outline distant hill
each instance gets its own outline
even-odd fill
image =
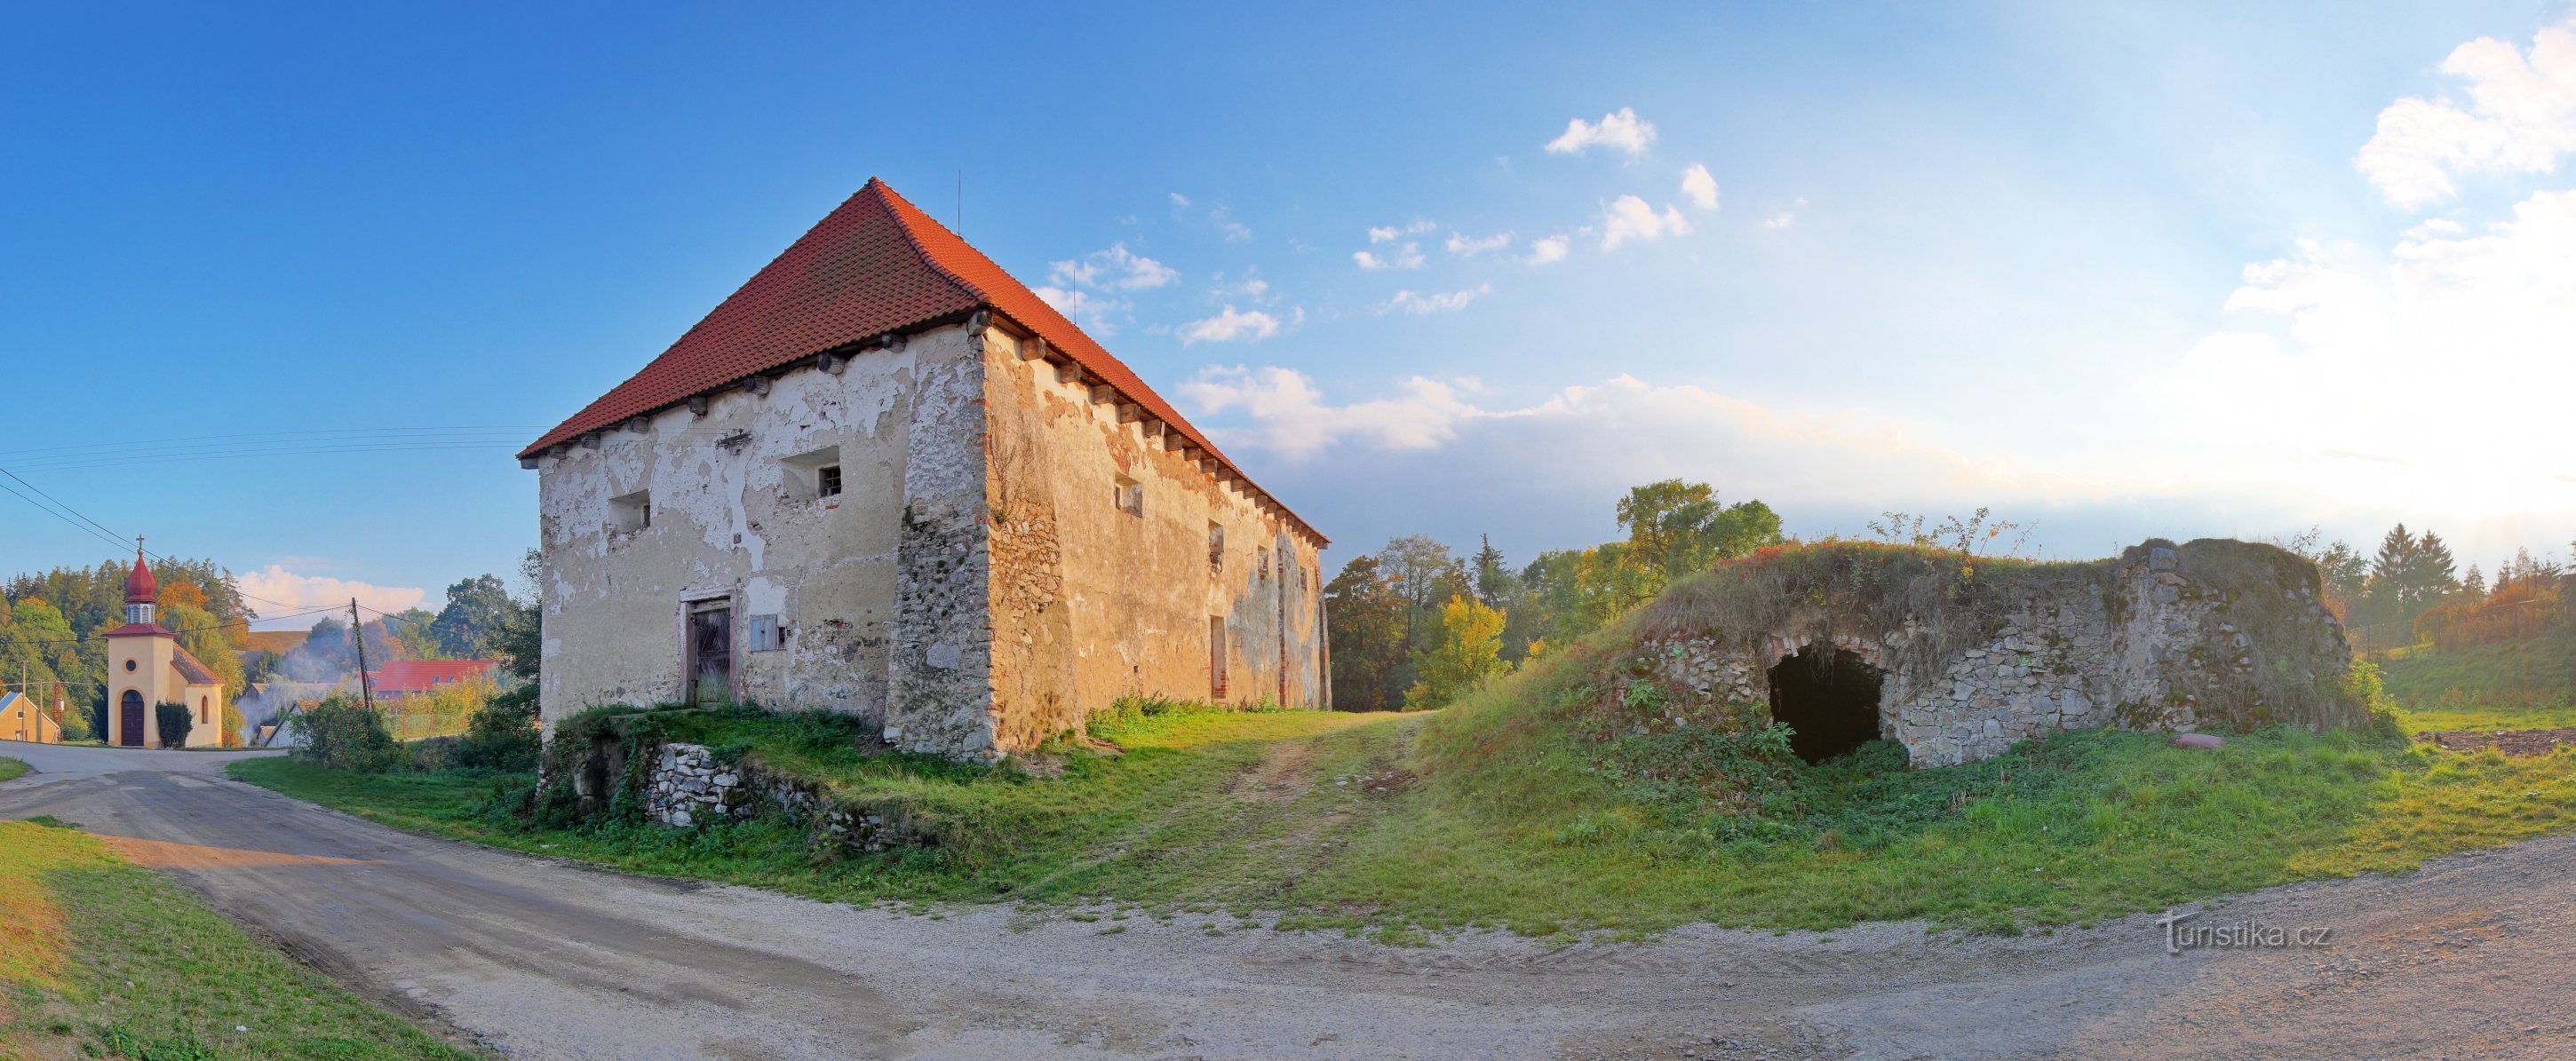
[[[307,637],[308,631],[251,631],[247,635],[244,651],[261,651],[284,654],[301,644]]]

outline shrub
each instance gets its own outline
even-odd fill
[[[470,716],[465,734],[457,740],[450,758],[453,766],[507,772],[527,772],[536,770],[541,744],[537,685],[525,682],[514,688],[490,695]]]
[[[335,694],[303,710],[297,722],[303,741],[294,756],[327,768],[381,773],[405,764],[405,751],[390,736],[379,712],[349,701],[344,695]]]
[[[161,744],[165,748],[184,748],[194,723],[194,715],[185,704],[159,701],[155,706]]]

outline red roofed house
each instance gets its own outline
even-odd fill
[[[108,744],[135,747],[162,747],[156,704],[164,702],[183,704],[197,715],[184,746],[221,746],[224,697],[221,679],[178,644],[176,633],[158,625],[155,618],[155,581],[138,547],[138,557],[126,583],[126,624],[104,633],[108,663]]]
[[[497,663],[490,660],[395,660],[386,662],[381,668],[368,674],[369,689],[376,698],[393,699],[426,694],[443,685],[490,677]]]
[[[852,712],[883,724],[888,740],[907,749],[985,760],[1027,748],[1129,694],[1328,707],[1318,554],[1326,539],[1246,475],[1131,370],[1016,279],[883,184],[872,179],[640,371],[522,451],[522,465],[539,471],[545,637],[540,698],[547,723],[600,703],[752,701],[775,707]]]

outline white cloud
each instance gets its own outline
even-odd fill
[[[1675,236],[1688,234],[1691,230],[1689,223],[1674,207],[1668,205],[1660,216],[1644,201],[1635,195],[1623,195],[1603,209],[1601,249],[1608,250],[1630,239],[1653,241],[1668,235]]]
[[[2499,412],[2496,401],[2576,392],[2576,361],[2565,350],[2576,327],[2576,190],[2537,193],[2515,206],[2512,219],[2469,229],[2454,223],[2419,225],[2384,253],[2305,240],[2293,256],[2248,265],[2226,307],[2249,315],[2246,326],[2205,336],[2172,370],[2152,374],[2139,396],[2179,447],[2200,446],[2211,474],[2261,482],[2288,482],[2347,503],[2460,518],[2499,518],[2515,512],[2576,512],[2576,491],[2558,478],[2576,473],[2576,447],[2568,446],[2562,419],[2530,405],[2522,412]],[[2221,410],[2212,394],[2271,395],[2255,409]],[[2338,455],[2387,453],[2401,447],[2407,466],[2343,459]]]
[[[1719,208],[1719,187],[1704,165],[1694,164],[1684,171],[1680,187],[1683,195],[1700,210],[1713,211]]]
[[[1192,201],[1181,193],[1175,191],[1169,194],[1170,202],[1177,208],[1186,208],[1192,205]]]
[[[1075,291],[1050,285],[1041,285],[1032,289],[1042,300],[1098,338],[1107,338],[1115,335],[1117,330],[1112,320],[1113,315],[1125,313],[1134,305],[1129,300],[1103,297],[1089,290]]]
[[[1454,255],[1473,256],[1506,248],[1514,242],[1514,233],[1507,231],[1485,237],[1469,238],[1454,232],[1445,243],[1446,249]]]
[[[1162,287],[1178,279],[1178,272],[1151,258],[1132,253],[1122,242],[1078,260],[1060,260],[1049,263],[1049,282],[1032,289],[1042,300],[1103,338],[1116,333],[1110,317],[1133,307],[1131,302],[1107,292],[1134,292]]]
[[[1234,306],[1226,305],[1219,315],[1183,325],[1177,331],[1184,345],[1200,342],[1226,342],[1240,340],[1255,341],[1273,336],[1280,330],[1280,321],[1270,314],[1258,310],[1238,312]]]
[[[1554,235],[1533,241],[1530,254],[1524,260],[1529,265],[1542,265],[1562,260],[1567,257],[1570,239],[1563,235]]]
[[[1209,212],[1210,220],[1218,229],[1223,237],[1229,241],[1242,241],[1251,239],[1254,233],[1246,226],[1232,219],[1228,207],[1216,207]]]
[[[1292,458],[1303,458],[1350,439],[1386,449],[1421,449],[1435,447],[1455,437],[1454,424],[1479,411],[1457,398],[1454,385],[1418,377],[1405,381],[1397,398],[1335,407],[1325,404],[1309,378],[1294,370],[1274,367],[1209,367],[1177,390],[1202,413],[1219,414],[1239,410],[1253,425],[1226,434]]]
[[[1372,226],[1367,230],[1368,240],[1373,245],[1379,243],[1392,241],[1407,235],[1415,235],[1432,230],[1437,226],[1428,220],[1417,220],[1402,226]]]
[[[1390,396],[1336,406],[1301,372],[1274,366],[1209,368],[1179,390],[1222,445],[1268,451],[1297,463],[1343,451],[1367,451],[1338,457],[1334,478],[1360,480],[1390,460],[1404,461],[1402,480],[1432,473],[1456,482],[1506,480],[1520,497],[1566,483],[1631,483],[1676,475],[1718,482],[1735,498],[1757,497],[1791,512],[1838,506],[1866,514],[1893,507],[1930,511],[1961,504],[1997,504],[2026,520],[2047,507],[2109,497],[2102,487],[2033,471],[2007,459],[1980,459],[1917,439],[1905,424],[1791,413],[1694,386],[1662,386],[1621,374],[1597,385],[1568,386],[1526,405],[1480,404],[1473,380],[1404,379]]]
[[[1547,152],[1561,154],[1581,154],[1591,146],[1600,145],[1624,151],[1633,158],[1642,154],[1657,136],[1652,123],[1639,119],[1632,108],[1624,107],[1607,115],[1598,123],[1589,123],[1580,118],[1571,119],[1562,135],[1544,145]]]
[[[1413,314],[1424,314],[1460,310],[1477,298],[1491,292],[1490,282],[1474,288],[1445,293],[1420,294],[1409,290],[1399,290],[1393,298],[1377,310],[1381,314],[1398,310]]]
[[[2380,113],[2375,134],[2356,156],[2356,165],[2392,204],[2412,209],[2456,195],[2455,175],[2479,173],[2550,173],[2560,155],[2576,149],[2576,22],[2541,28],[2527,55],[2505,41],[2483,37],[2458,46],[2441,66],[2444,73],[2466,80],[2469,103],[2465,108],[2448,99],[2401,98]]]
[[[1154,259],[1132,253],[1120,242],[1105,250],[1094,252],[1081,260],[1065,260],[1050,262],[1049,279],[1053,285],[1098,290],[1138,291],[1161,287],[1178,278],[1178,273]]]
[[[380,586],[358,581],[296,574],[277,563],[263,569],[237,575],[240,591],[263,602],[256,605],[260,611],[278,614],[310,607],[346,606],[353,597],[362,608],[395,614],[420,604],[428,596],[423,588]],[[336,616],[325,613],[254,623],[260,629],[306,629],[326,616],[345,619],[345,610]]]
[[[1807,205],[1807,200],[1803,197],[1798,197],[1790,208],[1763,220],[1760,226],[1771,229],[1785,229],[1793,226],[1797,218],[1797,211]]]
[[[1406,269],[1418,268],[1423,265],[1425,260],[1418,243],[1407,242],[1394,250],[1390,256],[1382,256],[1366,250],[1353,253],[1353,261],[1365,270]]]
[[[1221,273],[1213,293],[1220,297],[1244,297],[1259,303],[1267,299],[1270,287],[1267,281],[1258,277],[1248,277],[1238,283],[1228,284],[1224,282]]]

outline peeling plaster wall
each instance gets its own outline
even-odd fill
[[[996,331],[985,356],[991,439],[992,676],[1000,746],[1013,751],[1080,724],[1088,714],[1132,693],[1195,700],[1212,698],[1211,618],[1225,619],[1228,678],[1223,701],[1324,708],[1318,545],[1282,518],[1266,515],[1158,439],[1148,439],[1134,411],[1124,423],[1117,402],[1094,402],[1088,386],[1061,380],[1050,361],[1020,359],[1018,342]],[[1142,515],[1122,511],[1115,495],[1122,476],[1142,486]],[[1209,525],[1224,527],[1223,553],[1210,563]]]
[[[578,445],[539,460],[540,538],[544,564],[545,637],[540,703],[547,723],[596,704],[669,702],[683,696],[685,605],[693,600],[725,599],[733,608],[734,696],[778,707],[843,711],[883,720],[891,697],[890,647],[895,633],[904,502],[915,458],[915,378],[965,354],[962,328],[915,335],[903,350],[861,353],[838,376],[808,367],[774,379],[766,396],[735,388],[712,396],[702,417],[683,406],[652,415],[641,433],[619,427],[602,433],[597,449]],[[837,498],[817,498],[811,455],[836,446],[844,490]],[[746,630],[753,615],[774,615],[789,632],[783,651],[751,651]],[[629,530],[613,500],[642,492],[650,499],[650,527]]]

